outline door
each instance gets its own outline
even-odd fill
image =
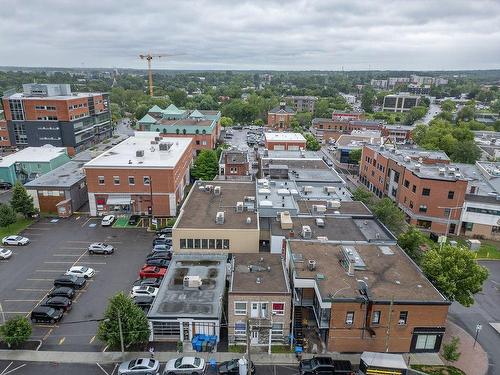
[[[251,305],[251,318],[258,318],[259,316],[259,303],[255,302],[252,302]]]
[[[190,334],[189,327],[190,323],[188,322],[184,322],[182,323],[183,329],[183,341],[189,341],[190,339]]]
[[[253,345],[257,345],[259,340],[259,331],[257,330],[255,330],[251,332],[251,344]]]

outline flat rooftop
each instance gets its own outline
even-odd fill
[[[260,294],[267,293],[290,293],[287,280],[283,266],[281,254],[258,253],[260,254],[237,254],[233,256],[234,264],[234,269],[229,293],[256,293]]]
[[[83,171],[84,162],[70,161],[61,166],[23,185],[27,188],[46,188],[50,187],[69,188],[75,184],[85,179],[85,174]]]
[[[354,269],[354,276],[349,276],[341,263],[344,259],[341,249],[343,245],[327,243],[321,243],[317,241],[293,241],[289,242],[294,261],[296,275],[297,279],[316,279],[323,300],[331,300],[331,295],[335,294],[335,299],[355,299],[361,297],[358,288],[358,280],[363,280],[367,285],[373,301],[395,301],[448,303],[447,301],[434,287],[415,264],[397,245],[387,246],[372,244],[359,244],[347,246],[356,251],[366,266],[364,269]],[[316,260],[316,269],[310,271],[307,266],[308,260]]]
[[[261,153],[261,158],[266,159],[307,159],[305,160],[312,159],[322,159],[321,153],[316,151],[302,150],[303,151],[297,150],[262,150]]]
[[[85,164],[85,168],[115,167],[142,168],[174,168],[191,144],[193,138],[177,137],[161,137],[159,132],[149,132],[139,131],[132,137],[128,138]],[[166,146],[166,150],[161,150],[162,144]],[[143,151],[143,156],[138,156],[139,151]]]
[[[193,318],[206,319],[210,318],[219,319],[222,312],[222,302],[225,288],[227,256],[222,254],[174,254],[170,263],[168,271],[162,282],[158,293],[148,314],[148,318],[152,319],[171,318],[175,319],[188,317]],[[200,276],[201,282],[201,287],[187,287],[184,283],[185,276]]]
[[[68,95],[53,95],[43,96],[27,95],[23,93],[16,93],[6,96],[10,99],[19,99],[40,100],[45,100],[43,101],[52,100],[67,100],[79,98],[85,98],[102,95],[102,93],[73,92]]]
[[[255,211],[255,204],[256,188],[254,182],[212,181],[196,181],[184,203],[177,221],[175,227],[181,229],[185,228],[212,229],[258,229],[257,213]],[[216,216],[218,212],[224,212],[224,224],[216,224]],[[245,207],[244,212],[237,212],[236,207],[238,202],[243,202]],[[220,187],[220,195],[215,195],[215,187]],[[250,224],[246,221],[250,217]],[[212,186],[212,188],[207,188],[207,186]]]
[[[265,134],[264,132],[265,139],[266,141],[271,142],[278,142],[282,141],[287,142],[306,142],[306,140],[303,135],[299,133],[283,132],[266,132]]]
[[[313,214],[314,212],[313,206],[318,205],[322,205],[326,206],[326,215],[334,214],[337,210],[341,215],[366,215],[373,216],[369,209],[361,202],[357,201],[340,201],[340,208],[332,208],[328,207],[328,200],[300,200],[297,202],[299,209],[299,214]]]
[[[54,159],[63,154],[67,154],[67,151],[65,147],[55,147],[49,144],[39,147],[28,147],[20,150],[16,152],[0,158],[0,167],[8,167],[17,162],[36,162],[38,163],[49,162]]]

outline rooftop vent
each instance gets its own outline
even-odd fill
[[[312,237],[312,232],[310,226],[304,225],[303,227],[302,225],[302,230],[301,234],[304,239],[311,239]]]
[[[323,243],[328,241],[328,237],[324,236],[319,236],[318,235],[317,240]]]
[[[224,212],[220,211],[221,212],[217,212],[216,217],[216,224],[224,224],[224,219],[225,217]]]
[[[326,211],[327,207],[324,205],[313,205],[312,207],[314,212],[321,213],[327,212]]]
[[[213,185],[207,185],[206,184],[205,189],[207,192],[211,192],[213,189]]]
[[[204,185],[201,185],[197,188],[201,191],[205,191],[205,189],[206,189]]]
[[[221,195],[221,186],[215,186],[214,189],[214,195],[218,196]]]
[[[317,260],[312,259],[308,260],[308,269],[309,271],[313,271],[316,270],[316,261]]]
[[[333,186],[324,186],[324,191],[329,194],[331,193],[335,193],[335,187]]]
[[[202,286],[202,280],[200,276],[196,275],[191,275],[193,276],[185,276],[183,280],[183,283],[184,287],[189,288],[198,288]]]
[[[141,158],[144,157],[144,150],[136,150],[136,156],[137,158]]]
[[[303,192],[305,193],[309,193],[313,192],[313,186],[310,186],[308,185],[303,187]]]
[[[325,225],[324,219],[320,218],[316,218],[315,221],[316,221],[316,225],[319,227],[324,227]]]
[[[172,147],[173,143],[165,142],[160,142],[159,145],[159,150],[162,151],[167,151]]]
[[[329,208],[336,209],[340,208],[341,204],[340,201],[336,200],[328,200],[327,203],[327,207]]]
[[[421,165],[422,164],[418,163],[416,164],[415,165],[415,169],[414,167],[415,171],[420,171]]]
[[[236,203],[236,212],[243,212],[244,208],[244,203],[241,201]]]
[[[444,175],[446,171],[446,168],[439,168],[439,175]]]
[[[252,218],[251,217],[247,217],[246,220],[246,224],[251,224],[252,222]]]
[[[157,142],[160,142],[161,141],[161,137],[159,136],[155,136],[154,140]]]
[[[412,160],[411,159],[409,156],[405,156],[404,159],[405,162],[408,163]]]
[[[257,277],[256,279],[256,283],[259,284],[263,283],[262,282],[262,281],[261,277]]]

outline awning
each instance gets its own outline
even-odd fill
[[[131,197],[129,196],[108,196],[106,204],[109,205],[130,205],[131,203]]]

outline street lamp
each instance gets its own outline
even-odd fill
[[[478,338],[479,333],[482,329],[482,324],[480,323],[478,323],[475,328],[475,335],[473,347],[474,349]]]

